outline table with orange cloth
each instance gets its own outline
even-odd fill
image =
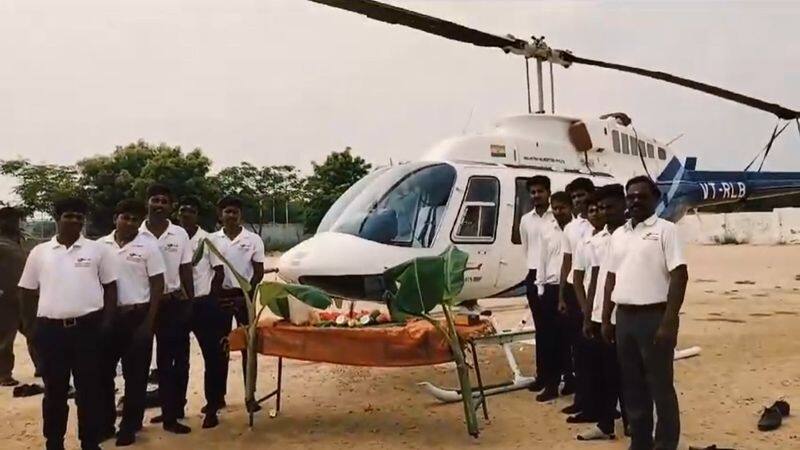
[[[269,319],[259,322],[257,333],[258,343],[257,352],[261,354],[299,360],[358,366],[385,367],[406,367],[438,364],[453,361],[453,356],[447,340],[432,324],[424,320],[413,320],[403,324],[392,324],[349,328],[337,327],[297,326],[286,321]],[[464,344],[475,338],[484,336],[495,332],[490,322],[484,321],[476,325],[456,326],[460,341]],[[245,350],[245,328],[239,328],[232,331],[229,337],[230,351]]]

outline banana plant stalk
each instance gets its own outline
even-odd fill
[[[469,371],[453,317],[452,307],[457,304],[456,298],[463,288],[466,266],[468,255],[451,245],[442,254],[432,257],[417,258],[401,265],[387,270],[384,275],[390,281],[389,308],[394,320],[402,320],[408,316],[420,317],[428,321],[439,331],[449,344],[456,366],[467,428],[470,435],[477,437],[479,433]],[[445,315],[445,326],[428,314],[436,305],[440,305]]]

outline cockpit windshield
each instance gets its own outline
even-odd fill
[[[447,206],[456,177],[456,170],[446,163],[417,162],[386,168],[372,173],[351,187],[330,210],[323,219],[317,232],[330,231],[350,234],[384,244],[413,247],[431,247]]]

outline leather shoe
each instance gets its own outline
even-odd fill
[[[575,389],[574,382],[573,380],[568,380],[566,381],[565,381],[561,390],[561,394],[562,396],[566,396],[571,395],[575,393]]]
[[[567,423],[593,423],[597,422],[597,418],[589,414],[583,413],[578,414],[573,416],[568,417],[566,420]]]
[[[761,431],[769,431],[774,430],[780,427],[782,423],[782,415],[780,410],[777,407],[773,406],[768,408],[765,408],[758,422],[757,428]]]
[[[565,414],[577,414],[581,412],[581,408],[576,404],[574,403],[562,409],[561,412]]]
[[[116,446],[119,447],[132,445],[135,441],[135,434],[131,432],[119,431],[121,432],[117,433]]]
[[[177,434],[187,434],[191,432],[191,428],[178,422],[171,423],[163,423],[163,430],[170,432]]]
[[[532,392],[539,392],[545,388],[545,384],[538,379],[537,379],[527,387],[528,390]]]
[[[219,423],[218,417],[217,417],[216,413],[206,414],[202,423],[202,427],[203,429],[207,429],[216,427]]]
[[[550,401],[555,399],[559,396],[557,388],[553,387],[549,387],[544,389],[541,393],[536,396],[536,400],[539,402],[545,402]]]

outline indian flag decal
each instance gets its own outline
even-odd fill
[[[490,147],[491,156],[494,157],[505,157],[506,155],[506,150],[505,145],[491,144]]]

